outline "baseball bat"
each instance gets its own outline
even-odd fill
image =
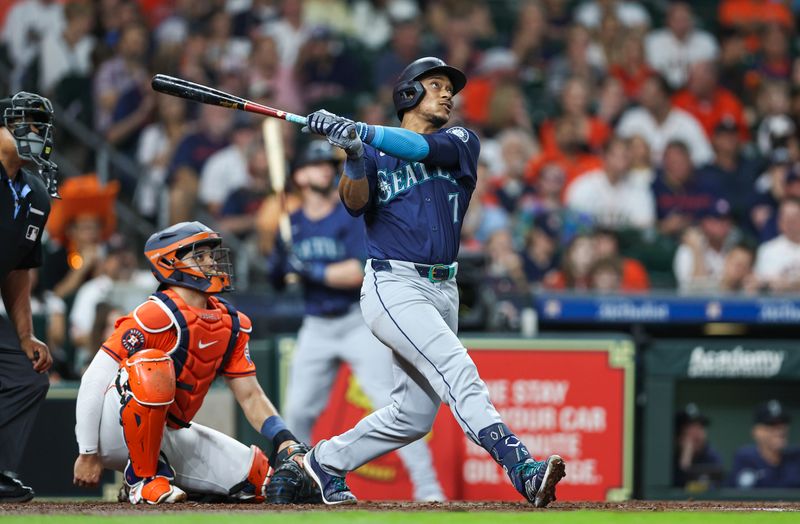
[[[285,120],[298,124],[306,125],[307,121],[306,117],[291,113],[253,102],[249,100],[206,86],[182,79],[162,74],[157,74],[152,78],[151,85],[154,90],[159,92],[197,102],[250,112]]]
[[[286,207],[285,185],[287,176],[286,161],[280,123],[274,119],[264,119],[262,126],[264,146],[269,168],[270,181],[280,205],[280,213],[278,223],[278,232],[285,246],[290,247],[292,242],[290,222]]]

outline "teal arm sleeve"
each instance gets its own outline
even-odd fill
[[[430,153],[430,147],[423,135],[402,128],[379,126],[373,126],[360,123],[356,126],[362,140],[373,147],[391,156],[410,161],[418,161],[423,159]]]

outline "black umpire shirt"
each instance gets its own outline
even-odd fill
[[[4,167],[0,163],[0,281],[4,280],[12,270],[40,267],[42,260],[42,249],[41,240],[50,210],[50,198],[44,183],[39,176],[20,169],[14,181],[9,178]],[[8,320],[0,317],[0,347],[18,347],[16,332]]]

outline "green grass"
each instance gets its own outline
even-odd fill
[[[156,514],[143,512],[134,516],[86,515],[26,515],[4,516],[0,513],[0,524],[97,524],[101,523],[118,524],[130,524],[134,520],[146,524],[361,524],[375,523],[388,524],[412,523],[416,524],[453,523],[476,524],[480,523],[503,524],[540,524],[715,524],[800,523],[800,514],[758,511],[750,513],[738,512],[601,512],[597,511],[500,513],[496,512],[414,512],[321,511],[304,513],[299,512],[275,513],[223,513],[217,514],[183,513]]]

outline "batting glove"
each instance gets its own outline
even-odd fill
[[[330,127],[336,122],[345,119],[325,110],[319,110],[312,113],[307,116],[307,124],[300,130],[305,133],[315,133],[321,135],[326,135]]]
[[[345,150],[349,159],[354,160],[362,157],[364,153],[363,143],[357,131],[355,122],[345,119],[340,119],[331,126],[326,134],[327,139],[332,145],[337,146]]]

